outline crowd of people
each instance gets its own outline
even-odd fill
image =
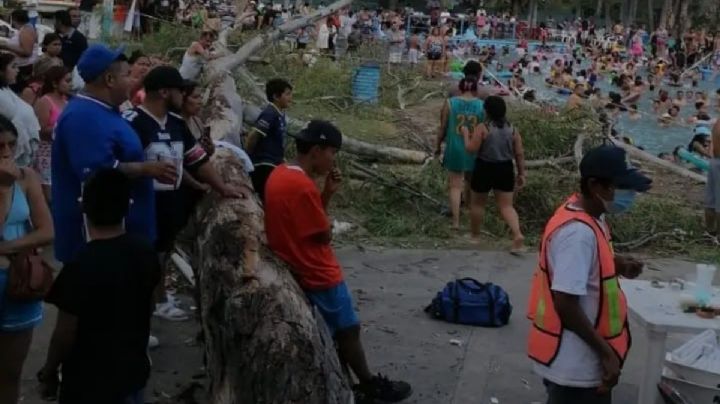
[[[64,266],[44,298],[60,310],[45,363],[37,374],[44,399],[59,398],[61,404],[98,403],[139,404],[152,367],[146,352],[160,343],[150,332],[152,316],[175,322],[191,318],[166,288],[164,270],[179,233],[204,194],[214,192],[225,198],[250,198],[244,190],[225,182],[209,161],[217,146],[201,116],[202,100],[199,83],[205,65],[218,56],[211,46],[218,36],[218,11],[191,2],[178,11],[164,2],[151,11],[141,4],[141,12],[166,16],[200,29],[199,38],[188,46],[178,68],[136,50],[131,54],[99,44],[89,45],[84,32],[95,4],[88,0],[78,9],[55,12],[55,31],[40,38],[26,11],[12,12],[15,36],[0,45],[0,209],[4,210],[0,264],[0,402],[12,404],[19,401],[21,375],[35,329],[43,317],[42,299],[13,299],[14,255],[34,252],[54,241],[54,257]],[[511,232],[511,253],[525,252],[523,232],[512,198],[527,183],[522,137],[507,116],[506,96],[516,95],[533,102],[527,80],[538,75],[550,90],[567,97],[567,109],[591,107],[601,112],[609,134],[630,140],[617,123],[623,113],[632,121],[649,114],[662,125],[690,125],[693,133],[686,150],[710,159],[707,208],[708,236],[716,237],[720,220],[720,127],[711,116],[720,110],[720,91],[714,97],[697,87],[703,73],[694,64],[710,59],[714,77],[720,69],[720,38],[695,30],[676,41],[662,28],[650,35],[641,27],[614,26],[612,32],[600,34],[592,20],[559,23],[558,29],[569,32],[559,55],[550,44],[550,23],[541,25],[536,35],[542,45],[531,51],[530,34],[515,17],[477,10],[467,27],[478,38],[517,37],[516,50],[452,40],[461,32],[457,19],[433,3],[426,21],[407,27],[414,15],[405,10],[339,10],[314,25],[301,28],[293,34],[293,46],[302,51],[310,46],[335,58],[367,41],[384,41],[388,47],[388,62],[393,69],[406,61],[413,67],[424,57],[426,78],[449,74],[453,61],[475,58],[462,66],[463,77],[442,106],[435,152],[448,172],[448,196],[452,229],[461,229],[461,205],[469,207],[471,240],[478,241],[490,192]],[[581,190],[560,208],[546,230],[533,290],[545,295],[531,297],[537,329],[557,338],[547,344],[531,345],[530,352],[554,402],[610,402],[607,392],[615,385],[630,337],[610,347],[604,339],[612,337],[586,321],[592,317],[614,321],[625,312],[601,313],[596,301],[619,297],[606,290],[619,275],[637,276],[638,262],[613,259],[604,215],[627,211],[638,193],[649,190],[651,180],[628,165],[623,150],[605,145],[588,153],[580,164]],[[339,357],[360,381],[353,389],[358,402],[398,402],[411,395],[411,385],[371,372],[362,344],[360,322],[333,247],[328,208],[343,179],[334,159],[342,146],[342,134],[330,121],[314,120],[294,136],[297,157],[286,162],[287,124],[285,113],[293,101],[293,85],[277,77],[265,83],[267,105],[235,151],[250,162],[248,169],[255,192],[263,203],[268,246],[288,264],[310,302],[318,308],[337,343]],[[238,21],[249,29],[268,28],[313,11],[308,3],[298,8],[250,2]],[[592,360],[591,372],[576,371],[573,353],[559,349],[562,332],[558,317],[580,338],[566,343]],[[600,401],[577,395],[588,383],[606,388]],[[489,66],[510,73],[507,83],[488,73]],[[617,89],[604,95],[600,84],[606,81]],[[651,97],[652,109],[644,112],[638,105]],[[680,162],[679,152],[659,156]],[[681,123],[680,113],[689,110],[692,114]],[[544,342],[548,336],[530,336]]]
[[[57,307],[58,315],[44,365],[37,374],[43,398],[67,404],[140,404],[152,365],[146,352],[161,342],[150,334],[151,317],[181,322],[192,317],[166,289],[164,270],[178,235],[203,194],[215,192],[224,198],[248,198],[247,192],[224,181],[209,161],[217,145],[209,138],[209,128],[200,116],[203,100],[197,82],[206,63],[216,56],[210,47],[218,32],[203,29],[198,40],[189,45],[178,68],[136,51],[126,56],[123,49],[88,43],[69,11],[60,11],[55,14],[56,32],[45,35],[41,42],[25,11],[19,9],[12,14],[17,33],[0,51],[0,209],[5,210],[0,250],[0,403],[19,403],[22,370],[33,340],[33,331],[43,319],[43,300],[37,296],[17,298],[12,286],[18,283],[14,254],[32,254],[54,242],[54,255],[63,268],[45,293],[45,302]],[[333,162],[343,140],[340,131],[328,121],[314,121],[296,137],[297,159],[286,163],[284,155],[287,132],[285,111],[292,101],[292,86],[285,79],[271,79],[265,87],[269,103],[242,144],[229,148],[248,161],[254,187],[265,201],[268,245],[287,262],[312,303],[319,308],[337,342],[340,360],[358,377],[354,392],[359,402],[397,402],[411,395],[410,385],[370,372],[361,343],[359,319],[330,243],[332,236],[327,207],[343,178]],[[325,186],[318,190],[312,179],[325,176]]]

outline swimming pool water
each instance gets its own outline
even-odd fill
[[[686,119],[696,113],[694,99],[681,108],[680,113],[681,120],[676,124],[666,127],[661,126],[658,121],[659,115],[652,112],[652,102],[661,88],[667,90],[672,98],[680,90],[685,91],[704,91],[709,97],[709,115],[713,118],[718,118],[718,101],[715,92],[720,86],[720,74],[713,82],[710,76],[698,82],[698,87],[693,88],[683,87],[661,86],[651,93],[648,89],[637,103],[641,116],[638,120],[630,120],[627,113],[622,113],[615,128],[621,135],[630,137],[636,146],[640,146],[650,153],[671,152],[678,146],[686,146],[692,138],[694,125],[686,123]],[[546,87],[545,78],[549,76],[549,72],[552,61],[561,56],[556,55],[541,63],[542,74],[524,74],[527,87],[535,89],[537,98],[562,106],[567,102],[567,96],[558,94],[556,89]],[[603,77],[596,85],[602,90],[602,94],[606,99],[610,91],[620,93],[620,89],[609,84],[607,77]],[[500,56],[499,61],[502,65],[507,65],[518,59],[516,55]],[[647,78],[647,71],[643,68],[638,71],[643,78]],[[490,72],[497,74],[495,68],[489,68]],[[585,68],[589,62],[585,61],[581,68]],[[502,79],[507,85],[507,79]]]

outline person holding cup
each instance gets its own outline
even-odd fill
[[[132,204],[124,224],[128,233],[140,236],[153,243],[156,238],[153,178],[165,183],[176,183],[177,172],[174,166],[168,163],[155,161],[146,161],[142,145],[133,129],[121,116],[118,111],[119,106],[127,100],[131,84],[128,64],[122,48],[110,49],[103,45],[97,44],[89,47],[81,56],[77,65],[78,72],[86,84],[83,91],[69,101],[56,123],[51,162],[53,213],[54,228],[63,236],[55,239],[55,254],[57,259],[64,264],[71,262],[90,238],[85,229],[83,216],[79,202],[84,181],[97,170],[103,168],[117,168],[132,179]]]
[[[138,135],[148,161],[157,161],[174,168],[175,172],[174,181],[169,182],[158,180],[154,181],[157,235],[155,246],[162,262],[173,247],[176,236],[185,224],[185,206],[188,202],[180,187],[185,169],[197,180],[210,186],[212,190],[227,198],[239,198],[244,196],[240,190],[224,182],[209,160],[209,155],[192,134],[182,116],[170,111],[181,111],[183,104],[183,91],[189,83],[183,79],[177,68],[169,66],[157,66],[145,76],[143,83],[146,95],[142,104],[135,108],[126,111],[122,114]],[[177,307],[173,298],[166,295],[163,281],[158,288],[155,315],[170,321],[182,321],[190,318],[186,312]]]

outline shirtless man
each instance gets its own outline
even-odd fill
[[[569,97],[566,107],[568,110],[573,109],[584,106],[584,101],[583,97],[585,90],[585,84],[577,84],[574,88],[573,93]]]
[[[678,90],[676,96],[673,100],[673,105],[675,105],[679,107],[685,106],[687,103],[685,99],[685,95],[683,90]]]

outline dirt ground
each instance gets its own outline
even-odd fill
[[[469,250],[390,250],[367,247],[348,247],[337,251],[364,327],[362,337],[369,361],[374,371],[409,381],[413,385],[414,394],[406,403],[421,404],[478,404],[492,403],[527,404],[544,402],[542,382],[533,374],[531,364],[524,353],[528,324],[524,316],[530,276],[536,262],[535,253],[516,258],[504,252]],[[204,404],[203,387],[207,381],[204,374],[202,349],[192,343],[200,327],[196,321],[174,323],[158,320],[153,322],[153,332],[161,341],[161,346],[152,351],[153,371],[146,392],[146,403]],[[445,323],[428,318],[423,309],[448,280],[467,276],[501,285],[509,292],[514,309],[510,325],[498,329],[476,328]],[[23,378],[24,404],[42,404],[36,394],[35,373],[43,362],[55,316],[54,308],[46,307],[47,317],[37,332]],[[638,327],[633,327],[633,346],[619,386],[615,390],[615,402],[622,404],[636,403],[637,385],[643,373],[645,335]],[[646,278],[671,279],[693,271],[693,263],[676,260],[652,260],[652,267],[656,269],[645,274]],[[680,340],[674,337],[667,345],[676,346]],[[193,303],[184,296],[186,308]]]

